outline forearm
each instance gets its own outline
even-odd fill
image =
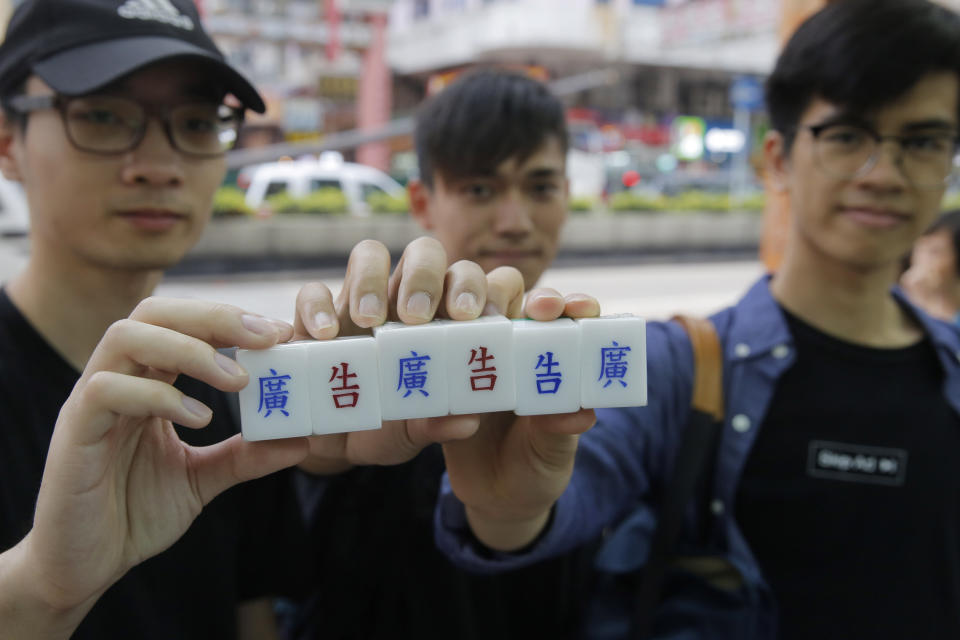
[[[16,546],[0,554],[0,640],[66,640],[70,637],[94,603],[95,598],[81,607],[58,608],[35,591],[37,583],[31,572],[26,551],[29,540],[26,538]]]

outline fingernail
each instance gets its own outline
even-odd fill
[[[555,293],[542,292],[531,295],[528,301],[543,299],[550,299],[563,301],[563,297]]]
[[[502,311],[492,302],[488,302],[485,306],[482,315],[488,316],[491,315],[502,315]]]
[[[455,302],[455,308],[467,314],[475,314],[479,308],[479,301],[476,295],[470,292],[462,292],[457,298]]]
[[[417,318],[428,320],[431,318],[432,307],[430,295],[424,292],[416,292],[410,296],[407,302],[406,309],[408,314]]]
[[[216,363],[220,366],[220,368],[232,376],[241,376],[244,372],[240,365],[234,360],[218,352],[214,355]]]
[[[330,314],[321,311],[315,314],[313,318],[315,329],[320,330],[326,329],[333,326],[333,320]]]
[[[187,395],[182,395],[182,404],[189,412],[199,417],[203,418],[207,417],[211,414],[211,410],[201,402]]]
[[[381,305],[379,297],[376,294],[368,293],[361,298],[358,304],[358,313],[363,316],[374,318],[379,318],[381,315]]]
[[[243,327],[252,332],[261,335],[270,335],[276,333],[275,325],[269,320],[265,318],[248,314],[244,314],[241,319]]]
[[[291,331],[293,328],[291,324],[287,322],[274,319],[270,319],[276,329],[281,333]]]

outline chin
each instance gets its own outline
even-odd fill
[[[141,251],[136,253],[110,257],[103,261],[110,267],[119,270],[130,271],[147,271],[166,270],[178,264],[186,254],[186,250],[170,250],[168,251]]]

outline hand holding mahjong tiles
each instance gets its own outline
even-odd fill
[[[499,315],[460,322],[439,320],[419,325],[388,323],[374,330],[374,337],[353,337],[288,343],[265,350],[238,350],[237,359],[250,374],[250,384],[239,393],[243,434],[248,441],[325,434],[381,428],[381,421],[512,410],[519,415],[567,413],[583,408],[646,405],[645,325],[643,319],[627,315],[574,320],[564,318],[552,321],[510,320]]]

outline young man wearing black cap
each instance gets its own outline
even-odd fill
[[[295,506],[283,473],[219,494],[233,485],[304,461],[306,439],[248,443],[236,436],[222,395],[198,381],[232,392],[247,383],[247,374],[213,346],[266,347],[293,336],[323,338],[382,323],[388,315],[408,322],[427,321],[447,297],[446,314],[456,318],[476,317],[489,299],[505,310],[523,293],[519,275],[509,273],[490,289],[478,265],[447,266],[442,248],[432,239],[412,243],[391,279],[389,256],[381,244],[361,242],[352,254],[343,291],[335,303],[323,286],[307,285],[298,297],[296,327],[227,307],[195,301],[146,299],[165,268],[177,262],[199,236],[208,218],[212,197],[224,174],[223,155],[236,135],[244,107],[263,111],[263,102],[247,81],[227,65],[203,29],[190,0],[27,0],[15,12],[0,50],[0,170],[25,186],[31,213],[31,253],[27,267],[0,292],[0,638],[151,639],[272,638],[275,633],[265,596],[294,589],[305,550]],[[350,436],[325,438],[309,445],[324,458],[310,468],[377,460],[382,451],[397,458],[427,436],[403,425],[360,438],[367,444],[344,446]],[[226,104],[230,93],[243,107]]]
[[[49,524],[64,534],[64,557],[73,542],[86,560],[71,570],[66,558],[44,551],[43,562],[28,562],[27,579],[45,608],[0,608],[0,638],[28,628],[42,637],[46,623],[68,630],[82,618],[74,638],[237,638],[238,610],[246,622],[270,612],[262,596],[273,594],[296,575],[270,547],[285,543],[301,550],[304,541],[287,535],[297,529],[285,475],[271,476],[221,496],[198,516],[185,536],[173,544],[201,504],[185,512],[174,506],[184,494],[208,501],[226,484],[186,492],[177,480],[165,484],[143,471],[154,464],[170,479],[199,468],[170,457],[148,455],[150,437],[88,442],[93,457],[100,446],[124,448],[132,461],[123,488],[137,503],[131,512],[97,510],[96,494],[107,489],[101,479],[72,476],[80,501],[73,505],[57,492],[57,467],[82,464],[64,445],[49,450],[50,467],[35,514],[37,490],[57,416],[108,326],[129,314],[157,283],[164,268],[176,263],[200,235],[208,219],[211,198],[223,175],[223,155],[242,120],[244,107],[263,112],[265,106],[254,88],[227,63],[204,31],[192,2],[105,2],[101,0],[27,0],[12,17],[0,54],[0,94],[5,114],[0,136],[0,169],[25,186],[31,213],[31,252],[27,267],[0,290],[0,402],[4,416],[0,439],[0,549],[33,550],[11,557],[32,559],[51,546]],[[172,419],[194,428],[210,414],[228,415],[220,393],[190,380],[178,385],[186,398]],[[158,314],[189,312],[189,307],[165,309],[162,304],[138,309],[140,321],[205,337],[184,319],[163,319]],[[248,319],[249,329],[230,319],[241,340],[272,344],[287,331],[267,321]],[[157,369],[158,356],[132,344],[117,349],[115,328],[98,359],[125,357]],[[215,444],[232,436],[228,420],[217,420],[207,429],[179,434],[190,445]],[[240,375],[223,358],[205,354],[206,364],[220,363],[222,375],[198,367],[193,376],[233,389]],[[277,460],[247,467],[250,478],[298,461],[297,445],[286,444]],[[70,516],[81,504],[100,528],[85,531]],[[177,336],[163,331],[153,345],[175,353]],[[121,380],[110,391],[131,400],[138,391]],[[64,414],[83,415],[90,403],[66,405]],[[128,568],[172,544],[164,554],[126,572]],[[100,474],[121,473],[114,465],[103,461]],[[225,461],[242,453],[235,447],[221,450]],[[225,94],[235,95],[241,106],[225,106]],[[92,591],[82,603],[74,599],[86,589]],[[37,615],[17,623],[16,614]],[[213,310],[203,327],[221,312]],[[147,520],[136,509],[151,510]]]

